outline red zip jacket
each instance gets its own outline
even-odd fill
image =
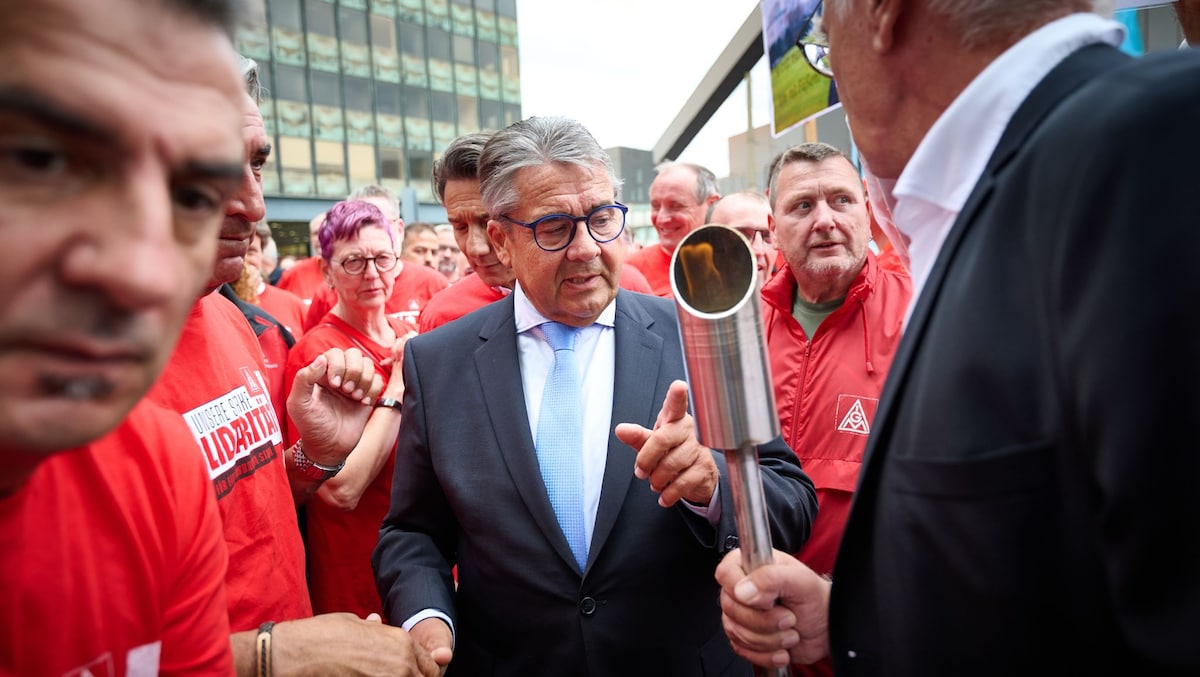
[[[903,320],[912,294],[912,283],[908,274],[892,268],[883,268],[874,254],[868,253],[867,261],[849,289],[844,303],[821,323],[810,341],[792,314],[796,278],[786,264],[763,287],[764,320],[775,395],[784,439],[793,449],[816,486],[819,508],[810,539],[796,556],[821,575],[831,573],[860,470],[865,446],[885,378],[901,337]]]

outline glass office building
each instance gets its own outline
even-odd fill
[[[463,133],[503,127],[521,118],[516,0],[253,0],[248,21],[238,29],[237,49],[260,63],[268,98],[260,107],[273,147],[271,163],[264,169],[263,181],[270,221],[303,222],[363,183],[381,183],[440,213],[430,186],[431,164],[452,139]]]

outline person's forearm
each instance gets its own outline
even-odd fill
[[[257,677],[257,650],[256,643],[257,631],[246,631],[233,634],[230,638],[234,662],[235,672],[238,677]]]
[[[320,486],[317,492],[322,500],[343,510],[352,510],[356,508],[367,488],[376,478],[394,450],[400,425],[401,411],[381,406],[373,411],[357,446],[352,450],[340,472]]]

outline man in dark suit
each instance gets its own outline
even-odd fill
[[[724,456],[698,444],[688,402],[675,304],[666,299],[617,290],[625,253],[623,205],[616,204],[618,182],[606,154],[582,125],[563,118],[529,118],[493,135],[480,158],[481,195],[501,260],[516,272],[514,294],[408,342],[404,358],[406,390],[390,509],[373,560],[388,622],[404,625],[441,662],[455,643],[449,675],[657,675],[749,675],[750,666],[735,655],[721,628],[713,570],[725,551],[737,547],[735,515]],[[816,507],[814,488],[791,452],[779,438],[758,449],[774,544],[793,549],[805,541]],[[581,419],[562,465],[580,470],[573,512],[564,506],[543,432],[577,415]],[[564,410],[547,396],[559,374],[558,351],[546,343],[556,331],[574,332],[579,392]]]
[[[1193,354],[1200,328],[1200,282],[1189,246],[1200,223],[1194,200],[1200,144],[1200,54],[1174,51],[1132,59],[1117,51],[1123,31],[1079,1],[960,3],[939,13],[933,0],[826,2],[824,22],[844,104],[862,156],[881,180],[871,198],[886,203],[909,244],[917,298],[886,384],[836,569],[825,636],[822,608],[831,586],[784,557],[744,579],[733,556],[718,569],[731,635],[740,653],[767,664],[797,657],[809,661],[830,648],[839,675],[1200,675],[1200,505],[1195,496],[1200,447],[1185,418],[1200,407],[1200,362]],[[779,632],[779,619],[803,620]]]

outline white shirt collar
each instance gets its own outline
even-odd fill
[[[517,333],[522,333],[551,320],[537,311],[523,291],[519,283],[515,283],[512,294],[514,299],[514,311]],[[614,327],[615,321],[615,307],[616,299],[614,298],[602,312],[594,323],[608,327]]]
[[[895,182],[880,180],[881,199],[891,206],[895,228],[909,237],[908,249],[914,292],[909,312],[919,296],[938,253],[955,220],[978,181],[1017,109],[1049,72],[1074,51],[1095,43],[1121,44],[1126,31],[1123,25],[1088,12],[1060,18],[1034,31],[1001,54],[968,85],[934,123]]]
[[[961,210],[1014,114],[1039,82],[1065,58],[1082,47],[1101,42],[1119,46],[1125,35],[1125,26],[1091,13],[1080,13],[1058,19],[1034,31],[1004,52],[977,76],[936,121],[919,145],[895,185],[894,195],[917,197],[951,211]]]

